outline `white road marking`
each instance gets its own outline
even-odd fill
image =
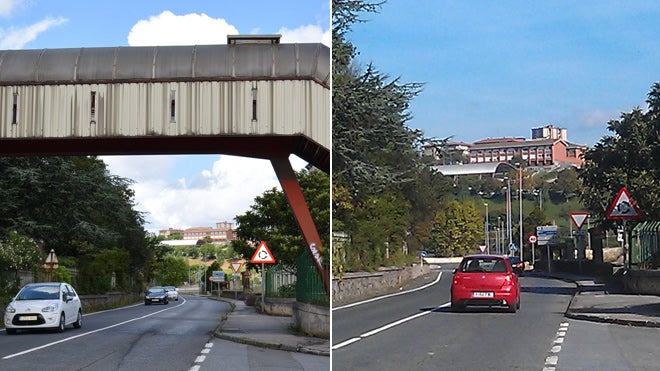
[[[547,356],[545,360],[545,366],[542,371],[555,371],[559,359],[558,355],[563,347],[559,344],[563,344],[566,334],[568,330],[569,323],[565,322],[560,324],[560,326],[557,332],[557,337],[553,340],[553,345],[550,350],[551,355]]]
[[[412,320],[429,314],[438,309],[442,308],[449,307],[451,303],[446,303],[430,310],[426,311],[407,317],[401,319],[386,325],[380,327],[362,334],[358,337],[353,338],[332,346],[332,350],[336,350],[361,340],[364,338],[374,335],[391,328],[404,323]]]
[[[443,272],[439,272],[438,276],[435,281],[420,287],[410,290],[400,292],[392,294],[381,296],[374,298],[358,302],[353,303],[338,307],[332,307],[332,311],[344,309],[360,305],[379,300],[400,295],[406,294],[427,288],[439,282]]]
[[[166,308],[143,316],[124,321],[119,323],[95,330],[76,335],[40,346],[29,349],[16,353],[5,356],[1,359],[9,359],[36,351],[42,349],[58,344],[62,343],[92,334],[110,329],[116,327],[129,323],[150,317],[157,314],[173,309],[185,304],[185,300],[184,302],[177,306],[171,307]]]
[[[199,356],[198,355],[194,362],[196,363],[200,363],[204,362],[206,356],[202,355]]]

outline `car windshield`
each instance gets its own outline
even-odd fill
[[[170,291],[175,291],[175,287],[173,286],[168,286],[164,288],[167,290]]]
[[[23,288],[17,296],[17,300],[34,300],[59,299],[59,286],[51,285],[46,285],[42,286],[27,286]]]
[[[162,288],[151,288],[153,289],[148,289],[149,293],[157,294],[159,293],[163,293],[165,290]]]
[[[461,266],[461,272],[483,272],[502,273],[507,272],[507,269],[504,260],[499,258],[474,258],[470,259],[466,259]]]

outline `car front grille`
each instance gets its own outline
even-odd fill
[[[45,323],[45,319],[44,318],[41,314],[37,313],[37,314],[15,314],[12,320],[12,324],[18,326],[31,326],[40,325]],[[35,316],[38,318],[35,320],[21,320],[26,316]]]

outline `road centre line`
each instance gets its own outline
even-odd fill
[[[332,311],[344,309],[364,304],[387,298],[396,296],[410,293],[421,290],[436,284],[440,281],[443,272],[439,272],[438,276],[434,281],[430,283],[414,289],[386,295],[362,301],[353,303],[338,307],[332,307]]]
[[[150,317],[154,315],[173,309],[177,308],[186,303],[185,298],[184,301],[179,305],[173,307],[169,307],[146,315],[128,320],[112,325],[84,333],[76,335],[63,339],[53,342],[29,349],[2,357],[2,359],[9,359],[30,353],[34,351],[39,350],[58,344],[62,343],[92,334],[106,330],[126,324],[132,322]]]
[[[398,320],[362,334],[357,337],[353,338],[332,346],[332,350],[336,350],[346,346],[352,344],[365,338],[376,334],[389,329],[396,326],[412,320],[429,314],[438,309],[449,307],[452,304],[448,302],[430,310],[426,311]]]

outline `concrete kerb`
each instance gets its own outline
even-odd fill
[[[214,337],[221,339],[243,344],[255,346],[270,349],[304,353],[313,355],[326,356],[330,355],[329,346],[327,351],[313,348],[313,345],[307,344],[299,344],[293,345],[280,342],[261,340],[245,336],[234,335],[229,333],[223,332],[223,328],[228,316],[235,311],[236,305],[232,300],[220,297],[215,297],[212,299],[226,302],[231,305],[231,311],[224,317],[220,324],[213,333]],[[327,341],[324,339],[319,341],[323,343]],[[295,332],[292,328],[291,332]]]
[[[558,279],[576,284],[577,290],[572,297],[564,314],[566,318],[602,323],[607,323],[628,326],[660,328],[660,321],[649,320],[647,319],[619,318],[608,315],[604,313],[594,314],[588,314],[578,313],[575,309],[575,302],[577,297],[581,295],[587,295],[594,292],[589,285],[585,285],[580,282],[584,281],[573,278],[564,277],[553,275],[549,275],[550,278]],[[594,291],[600,291],[607,292],[604,284],[594,282],[594,284],[598,289]]]

